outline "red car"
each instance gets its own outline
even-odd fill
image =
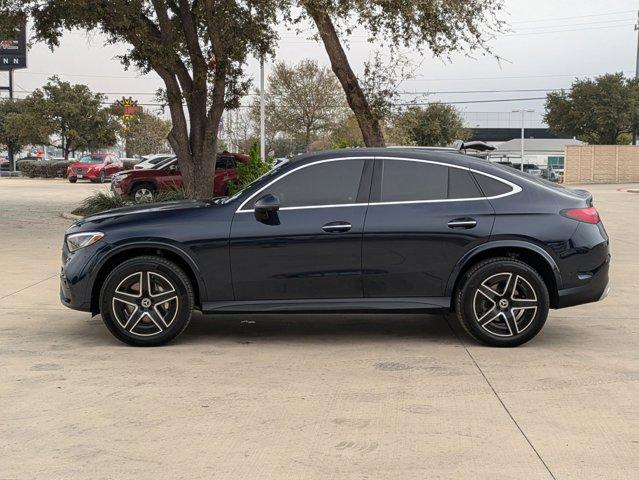
[[[151,169],[123,171],[114,177],[111,184],[112,191],[118,195],[126,195],[134,198],[136,202],[152,201],[153,193],[181,188],[182,180],[178,165],[177,158],[173,157]],[[228,194],[228,183],[237,179],[237,172],[236,168],[237,162],[246,162],[250,158],[246,155],[223,152],[217,155],[216,167],[213,180],[214,188],[214,194],[222,196]]]
[[[91,154],[80,157],[80,160],[73,163],[67,168],[67,177],[70,183],[75,183],[79,179],[87,179],[93,182],[104,183],[108,178],[112,178],[114,174],[123,170],[123,165],[116,155],[110,154]]]

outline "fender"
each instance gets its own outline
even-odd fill
[[[198,289],[200,293],[200,298],[208,298],[206,286],[202,278],[202,274],[197,264],[190,255],[181,248],[169,242],[159,239],[155,240],[141,239],[138,241],[134,240],[131,243],[128,239],[125,245],[118,246],[117,243],[113,244],[110,252],[95,265],[90,267],[93,277],[93,283],[95,279],[93,272],[98,272],[112,257],[128,250],[139,248],[155,248],[167,250],[177,255],[190,267],[193,272],[197,282]]]
[[[558,289],[561,289],[562,281],[559,269],[552,255],[543,248],[535,243],[524,240],[501,240],[489,241],[480,245],[469,251],[458,261],[450,275],[446,285],[445,296],[452,296],[455,283],[460,273],[468,263],[472,261],[477,255],[488,250],[498,248],[506,248],[511,247],[529,250],[538,254],[547,262],[553,272]]]

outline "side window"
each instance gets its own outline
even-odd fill
[[[486,197],[492,197],[505,194],[510,192],[513,190],[512,187],[502,182],[482,174],[476,173],[475,172],[474,176],[481,188],[483,192]]]
[[[381,193],[381,202],[419,201],[478,198],[483,197],[469,170],[424,162],[400,160],[387,160],[383,162]]]
[[[471,172],[468,170],[456,168],[449,168],[448,187],[448,199],[458,199],[481,198],[483,196],[472,176]]]
[[[216,168],[229,169],[235,168],[236,166],[234,157],[224,156],[222,156],[217,158],[216,164]]]
[[[311,165],[300,169],[288,174],[257,194],[242,209],[252,209],[258,199],[267,194],[272,194],[278,197],[281,207],[293,207],[350,204],[356,203],[365,160],[360,159],[323,162]]]

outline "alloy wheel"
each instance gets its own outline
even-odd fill
[[[112,298],[112,310],[116,320],[123,329],[131,334],[139,336],[151,336],[161,333],[171,326],[177,315],[179,307],[179,298],[177,290],[173,284],[164,276],[152,271],[140,271],[129,275],[120,282],[116,288]]]
[[[502,272],[493,275],[483,281],[474,293],[473,302],[473,312],[477,323],[490,334],[501,337],[511,337],[521,334],[532,324],[538,309],[538,298],[537,293],[529,281],[520,275],[509,272]]]
[[[136,203],[145,203],[152,202],[153,198],[153,192],[149,189],[145,187],[143,187],[136,190],[134,197]]]

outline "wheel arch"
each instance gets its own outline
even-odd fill
[[[157,192],[159,190],[158,185],[156,181],[152,179],[141,179],[137,180],[134,180],[129,186],[127,194],[129,195],[133,192],[134,188],[140,185],[150,185],[153,189],[153,190]]]
[[[461,280],[466,272],[474,265],[483,260],[496,257],[509,257],[517,259],[527,264],[538,272],[547,286],[549,295],[551,308],[555,308],[558,303],[558,292],[562,283],[559,269],[554,259],[548,252],[538,245],[522,240],[501,240],[497,241],[484,243],[468,253],[458,261],[449,278],[446,288],[446,296],[454,298]],[[451,301],[451,310],[454,309],[454,302]]]
[[[193,288],[195,307],[201,308],[202,303],[206,297],[206,289],[200,273],[199,269],[194,261],[187,253],[175,246],[168,244],[156,242],[146,242],[129,245],[115,250],[98,266],[91,290],[91,312],[96,315],[99,311],[99,297],[102,286],[107,276],[114,267],[126,260],[140,256],[157,256],[171,261],[181,268],[189,279]]]

